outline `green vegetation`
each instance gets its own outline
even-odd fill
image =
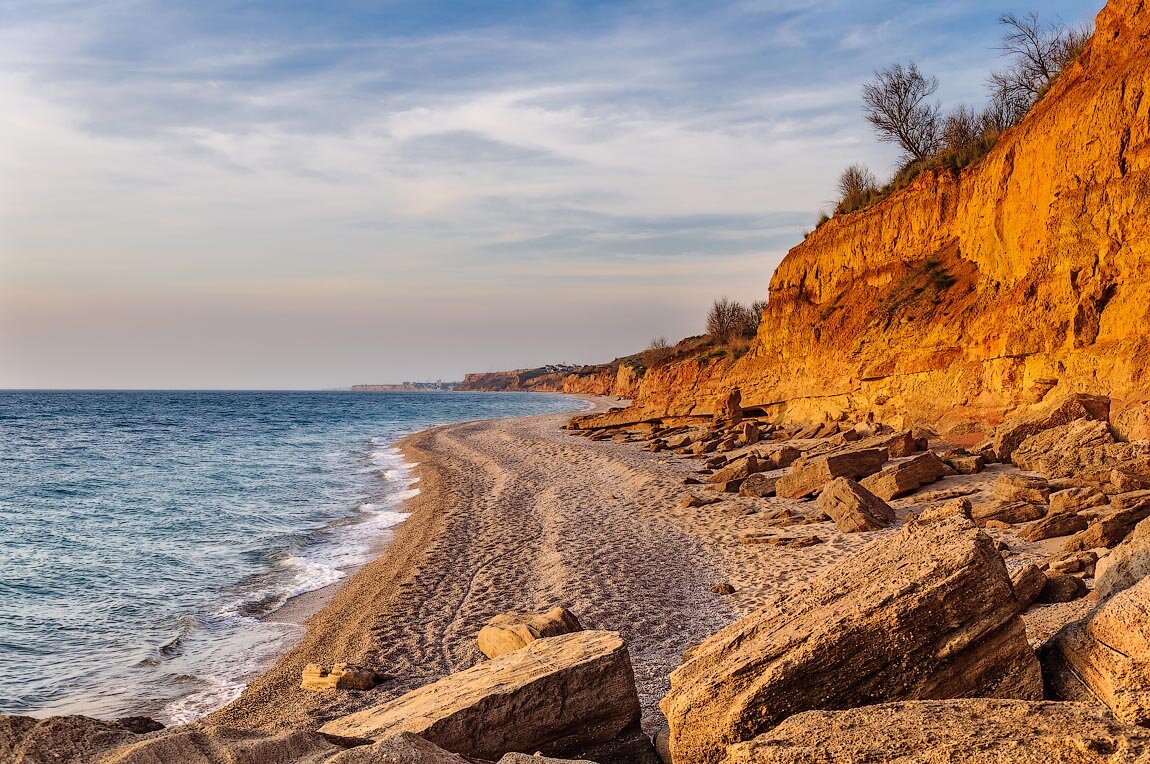
[[[927,258],[918,267],[910,269],[890,290],[882,302],[882,307],[888,327],[893,320],[896,314],[926,296],[930,296],[934,304],[940,302],[942,293],[948,290],[957,283],[957,278],[936,258]]]

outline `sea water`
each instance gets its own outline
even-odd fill
[[[202,392],[74,392],[0,391],[0,713],[44,715],[78,713],[102,717],[144,714],[168,723],[190,721],[238,696],[247,682],[300,634],[300,626],[275,620],[274,613],[291,597],[336,583],[369,559],[403,518],[403,500],[419,490],[413,472],[394,445],[400,437],[440,423],[578,410],[585,404],[565,396],[507,393]]]

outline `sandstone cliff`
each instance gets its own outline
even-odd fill
[[[1113,0],[1099,13],[1093,41],[1019,126],[1007,132],[987,158],[963,172],[932,171],[870,209],[832,219],[789,252],[772,278],[769,302],[750,352],[738,360],[687,360],[655,369],[642,380],[629,418],[710,413],[732,387],[741,388],[744,406],[761,407],[783,420],[809,421],[849,414],[894,423],[931,422],[958,431],[991,425],[1027,406],[1080,390],[1111,395],[1119,414],[1145,394],[1150,324],[1150,97],[1150,4],[1142,0]]]
[[[633,399],[638,391],[639,381],[644,372],[643,368],[630,359],[620,359],[608,364],[574,368],[558,367],[546,367],[496,372],[467,374],[462,383],[456,386],[456,390],[470,391],[537,392],[556,392],[574,394],[610,395]]]

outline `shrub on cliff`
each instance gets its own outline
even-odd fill
[[[674,351],[665,337],[660,336],[652,340],[647,348],[642,355],[642,360],[643,364],[646,369],[652,369],[662,365],[669,359]]]
[[[841,175],[838,184],[839,197],[834,214],[841,214],[860,209],[868,205],[879,192],[877,179],[871,170],[864,165],[854,164],[845,169]]]
[[[707,333],[719,344],[728,344],[738,339],[745,339],[753,337],[757,331],[759,321],[766,306],[766,302],[754,302],[750,308],[725,296],[714,301],[707,317]]]

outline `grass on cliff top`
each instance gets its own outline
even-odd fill
[[[937,304],[941,299],[940,295],[949,289],[957,282],[957,278],[936,258],[931,257],[924,260],[916,267],[912,267],[891,289],[883,299],[881,305],[885,319],[885,328],[889,328],[898,314],[920,303],[923,298],[929,297],[932,304]]]

